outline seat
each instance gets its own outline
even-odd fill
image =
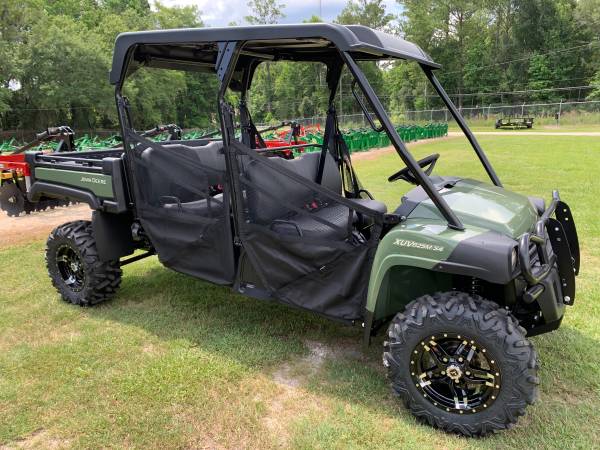
[[[270,168],[254,159],[245,165],[245,175],[250,185],[247,190],[247,196],[249,215],[252,222],[265,225],[279,233],[338,240],[346,239],[351,224],[358,221],[358,215],[354,214],[350,218],[350,210],[347,206],[334,202],[334,195],[329,198],[322,199],[307,185],[295,181],[285,175]],[[311,181],[316,179],[321,153],[309,153],[291,160],[276,157],[270,158],[270,161],[289,170]],[[330,190],[337,195],[342,194],[342,182],[336,162],[331,155],[327,153],[323,171],[322,186]],[[348,199],[366,207],[385,213],[386,208],[383,203],[369,199]],[[305,210],[306,214],[297,213],[291,206]]]
[[[151,179],[147,180],[151,189],[150,201],[158,206],[171,210],[176,209],[199,215],[216,217],[222,214],[223,202],[222,194],[215,196],[209,201],[209,187],[222,184],[226,169],[222,141],[213,141],[201,146],[193,147],[177,143],[163,144],[160,149],[148,148],[142,152],[141,157],[147,169],[153,167],[158,170],[152,170]],[[175,176],[168,176],[168,168],[174,166],[178,168]]]

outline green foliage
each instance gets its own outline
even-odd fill
[[[408,39],[417,43],[438,62],[444,66],[440,77],[447,91],[452,94],[459,106],[466,102],[473,104],[503,102],[507,100],[503,95],[463,96],[464,93],[509,91],[579,85],[585,85],[600,65],[598,47],[581,45],[597,37],[597,26],[589,21],[587,12],[592,10],[592,4],[598,4],[597,0],[577,2],[570,0],[502,0],[498,1],[446,0],[397,0],[404,8],[400,27]],[[556,98],[550,93],[540,92],[526,98],[540,100]],[[513,103],[518,103],[524,99],[512,95],[508,100]]]
[[[397,0],[402,7],[402,15],[398,19],[387,11],[383,0],[348,0],[335,21],[341,24],[361,24],[404,36],[417,44],[443,66],[439,78],[458,106],[564,100],[564,93],[546,89],[567,86],[600,85],[599,0]],[[119,33],[129,31],[203,26],[200,12],[196,6],[170,7],[168,2],[144,0],[2,0],[0,4],[0,128],[36,130],[63,123],[77,128],[118,128],[112,89],[107,81],[114,41]],[[129,80],[127,88],[138,128],[148,128],[158,123],[175,122],[184,127],[215,127],[219,124],[215,114],[216,80],[210,77],[149,69]],[[250,109],[256,123],[324,114],[327,106],[326,71],[321,65],[282,62],[259,65],[251,90]],[[401,120],[406,110],[437,108],[441,105],[416,64],[393,63],[363,64],[362,68],[394,120]],[[278,23],[284,16],[285,4],[277,0],[250,0],[250,14],[244,19],[251,24]],[[360,112],[350,92],[351,76],[345,71],[336,101],[339,113],[356,114]],[[600,88],[581,91],[590,99],[600,98]],[[526,90],[531,92],[507,95],[499,92]],[[322,22],[321,18],[312,16],[304,22]]]
[[[282,10],[285,8],[285,4],[278,3],[278,0],[250,0],[247,4],[253,13],[245,17],[245,19],[248,23],[257,25],[264,24],[272,24],[277,23],[280,19],[286,17]]]
[[[169,7],[157,2],[151,11],[148,0],[6,0],[0,4],[0,107],[0,125],[4,128],[22,128],[35,130],[59,124],[68,124],[77,129],[87,129],[99,127],[116,128],[117,124],[112,86],[108,84],[108,74],[111,65],[114,40],[119,33],[127,31],[203,26],[197,6]],[[140,119],[138,123],[140,128],[146,128],[162,121],[162,115],[167,114],[175,121],[185,124],[191,108],[190,102],[205,98],[213,84],[187,82],[188,78],[182,74],[154,71],[137,74],[128,85],[128,91],[141,94],[132,97],[132,108]],[[205,115],[200,123],[207,123]],[[179,122],[179,113],[184,117]]]
[[[393,14],[386,14],[385,5],[382,0],[349,0],[345,7],[335,21],[341,24],[358,24],[367,26],[376,29],[385,29],[394,18]]]

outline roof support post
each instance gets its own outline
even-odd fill
[[[235,139],[235,125],[233,122],[233,112],[225,100],[225,94],[234,72],[243,43],[236,41],[218,43],[219,49],[216,66],[217,75],[220,82],[220,87],[217,98],[219,113],[219,118],[225,153],[225,160],[232,198],[231,206],[233,218],[234,238],[234,245],[241,246],[240,231],[240,221],[244,220],[239,207],[242,203],[242,190],[238,180],[239,169],[236,157],[230,149],[231,141]]]
[[[502,184],[499,178],[495,172],[489,160],[462,116],[450,98],[441,85],[431,68],[421,64],[421,68],[425,73],[428,79],[434,87],[442,99],[463,132],[471,144],[484,168],[494,185],[502,187]]]
[[[237,59],[237,53],[235,51],[238,44],[238,42],[234,41],[228,42],[218,42],[218,52],[217,59],[215,67],[218,77],[221,83],[222,83],[227,76],[230,62],[235,52],[236,54],[236,61]]]
[[[400,157],[432,201],[447,221],[450,228],[460,230],[464,230],[463,224],[436,189],[428,176],[427,176],[407,149],[393,125],[379,99],[361,70],[356,63],[348,53],[342,51],[341,56],[364,93],[372,107],[377,118],[382,125]]]

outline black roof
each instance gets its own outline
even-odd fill
[[[323,60],[322,56],[328,53],[333,54],[339,50],[352,52],[356,59],[383,59],[390,57],[413,60],[433,68],[440,67],[418,46],[401,38],[359,25],[345,25],[318,23],[316,24],[270,25],[239,27],[160,30],[121,33],[116,39],[110,76],[111,85],[122,81],[125,64],[132,51],[131,69],[141,65],[166,68],[192,70],[214,70],[217,50],[213,43],[225,41],[251,41],[244,47],[247,57],[269,60],[287,59],[294,60]]]

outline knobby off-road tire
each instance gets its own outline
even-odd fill
[[[525,412],[526,405],[534,403],[537,398],[539,380],[537,376],[538,362],[536,353],[532,345],[525,337],[525,331],[507,311],[496,304],[480,297],[457,292],[447,292],[418,298],[407,305],[404,313],[397,314],[388,328],[388,338],[384,344],[383,362],[387,369],[393,392],[401,397],[406,407],[419,419],[435,427],[468,436],[481,436],[500,430],[512,427]],[[459,402],[456,406],[440,404],[438,394],[431,388],[442,384],[426,385],[430,377],[418,373],[418,353],[434,360],[429,351],[449,357],[453,367],[443,366],[434,370],[439,374],[460,373],[465,377],[456,382],[467,383],[468,366],[461,366],[456,357],[442,348],[444,340],[451,343],[453,337],[458,339],[459,346],[466,343],[463,364],[474,364],[475,360],[465,363],[466,350],[478,346],[474,353],[477,360],[487,360],[490,366],[489,375],[484,371],[478,371],[483,379],[490,375],[491,387],[483,385],[474,389],[489,389],[488,395],[475,407],[469,408]],[[432,377],[434,383],[440,383],[438,378]],[[449,385],[455,381],[451,380],[443,380]],[[442,359],[436,357],[434,361],[442,363]],[[448,389],[457,390],[455,384]]]
[[[120,286],[122,272],[117,261],[104,262],[100,260],[93,235],[91,222],[81,220],[66,223],[54,229],[48,238],[46,250],[46,263],[49,275],[53,285],[61,295],[64,300],[73,304],[83,306],[92,306],[107,300],[114,296]]]

